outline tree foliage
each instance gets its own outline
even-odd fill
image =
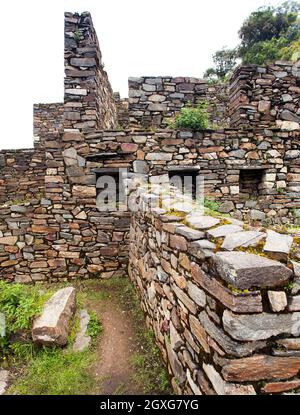
[[[216,52],[213,57],[215,66],[206,71],[204,77],[208,79],[221,81],[225,80],[235,67],[239,57],[244,64],[258,64],[260,65],[282,59],[289,60],[298,55],[299,60],[300,44],[300,21],[299,17],[300,7],[300,3],[293,1],[287,1],[276,7],[272,6],[264,6],[253,12],[249,16],[244,22],[239,30],[240,44],[234,49],[222,49]]]

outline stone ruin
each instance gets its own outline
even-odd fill
[[[0,278],[23,283],[91,278],[130,277],[139,292],[142,305],[168,367],[173,387],[177,394],[250,394],[287,393],[300,387],[300,236],[267,229],[265,225],[297,223],[300,212],[300,74],[297,63],[279,61],[264,67],[250,65],[238,67],[228,84],[209,85],[202,79],[169,76],[129,78],[129,99],[121,99],[119,94],[113,92],[103,65],[101,53],[90,13],[65,13],[65,60],[64,103],[34,104],[34,149],[0,151]],[[126,169],[133,183],[137,174],[150,179],[151,189],[137,188],[142,208],[155,200],[159,205],[153,209],[100,211],[96,204],[99,178],[106,176],[118,178],[120,169]],[[182,196],[174,189],[174,199],[167,208],[157,194],[161,181],[167,183],[174,174],[204,177],[205,196],[220,202],[219,212],[227,214],[226,218],[205,216],[195,208],[177,207]],[[208,109],[214,129],[199,131],[169,129],[168,122],[189,102],[196,104],[205,100],[210,104]]]

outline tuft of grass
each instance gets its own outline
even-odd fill
[[[9,394],[28,395],[71,395],[88,394],[94,385],[94,380],[88,370],[95,358],[94,353],[88,350],[79,353],[74,352],[70,349],[65,350],[58,348],[44,348],[38,351],[36,355],[29,361],[24,373],[8,391]]]
[[[89,311],[90,318],[87,329],[87,334],[91,337],[93,342],[95,342],[98,336],[102,331],[103,330],[102,325],[98,318],[97,313],[93,311]]]
[[[171,122],[170,125],[171,128],[184,129],[200,130],[207,129],[209,124],[209,118],[207,110],[208,106],[208,102],[201,102],[196,106],[194,106],[189,102],[186,107],[183,107],[180,111],[180,113],[176,116],[175,121]]]

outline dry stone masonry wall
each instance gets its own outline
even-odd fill
[[[231,79],[230,84],[229,114],[231,119],[231,126],[258,127],[266,127],[279,126],[291,130],[299,130],[300,118],[300,108],[299,104],[300,94],[300,74],[299,63],[285,62],[278,61],[275,64],[261,67],[254,65],[243,65],[237,69]]]
[[[209,111],[211,115],[211,121],[216,125],[225,127],[228,123],[228,119],[226,111],[228,98],[227,85],[209,85],[202,79],[187,77],[141,77],[139,78],[129,78],[129,115],[131,124],[146,127],[167,127],[176,114],[178,114],[181,108],[188,104],[196,105],[204,100],[209,102]]]
[[[97,37],[90,14],[86,13],[81,14],[65,13],[65,104],[64,124],[65,128],[75,128],[84,131],[90,131],[94,129],[108,129],[117,125],[117,112],[112,90],[106,73],[104,67]]]
[[[158,343],[171,373],[174,390],[178,393],[227,394],[284,393],[300,388],[299,370],[300,258],[297,228],[288,233],[289,225],[299,223],[300,205],[299,74],[290,62],[278,62],[267,67],[243,66],[237,69],[228,85],[207,85],[203,80],[187,77],[142,77],[129,79],[129,98],[121,99],[118,93],[113,94],[103,63],[95,30],[89,13],[65,13],[65,86],[64,103],[34,105],[34,149],[0,151],[0,278],[17,282],[59,281],[77,278],[109,278],[113,276],[126,276],[128,271],[139,292],[148,323],[154,329]],[[219,213],[229,217],[212,217],[178,207],[178,203],[167,209],[157,193],[160,182],[168,184],[173,174],[203,176],[206,199],[218,204]],[[160,207],[151,211],[130,212],[118,199],[119,210],[100,211],[96,204],[103,176],[111,176],[134,190],[138,182],[150,182],[153,186],[151,195],[140,186],[141,206],[152,200],[160,202]],[[208,101],[212,129],[197,131],[168,129],[169,121],[189,102],[195,104],[204,100]],[[265,228],[269,223],[278,224],[277,228]],[[119,174],[120,169],[129,173],[126,178]],[[182,195],[175,190],[177,203]]]
[[[136,286],[150,327],[154,330],[157,342],[167,363],[175,392],[179,394],[234,395],[249,395],[271,393],[283,393],[299,388],[300,384],[299,372],[300,368],[299,348],[300,344],[300,272],[299,263],[289,259],[292,251],[299,258],[298,238],[262,228],[249,228],[239,221],[206,216],[202,216],[202,212],[193,211],[188,214],[173,214],[161,208],[136,212],[132,217],[130,233],[130,252],[129,275]],[[156,200],[155,190],[150,194],[141,193],[142,205],[148,206]],[[180,200],[178,195],[173,199],[177,207]]]

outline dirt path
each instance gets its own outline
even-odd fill
[[[121,309],[123,308],[113,300],[111,295],[109,299],[105,299],[98,303],[93,302],[92,308],[99,316],[103,327],[103,331],[97,345],[97,359],[96,363],[92,369],[98,385],[96,393],[104,395],[123,394],[143,394],[139,386],[135,384],[133,377],[134,371],[131,362],[132,355],[134,350],[134,331],[132,323],[127,312]]]

